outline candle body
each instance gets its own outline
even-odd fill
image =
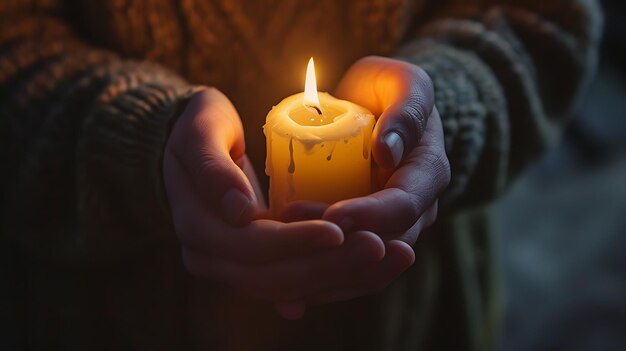
[[[267,144],[266,173],[270,178],[269,200],[271,213],[275,218],[291,201],[306,200],[330,203],[349,198],[366,195],[371,192],[371,159],[370,140],[375,121],[373,115],[366,109],[350,102],[337,99],[326,93],[319,93],[320,103],[324,116],[319,116],[302,106],[302,94],[297,94],[285,99],[270,111],[264,128]]]

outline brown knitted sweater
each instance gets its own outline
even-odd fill
[[[422,348],[482,349],[492,345],[500,312],[492,260],[491,240],[482,211],[475,208],[500,193],[517,173],[553,141],[593,71],[602,21],[594,0],[374,0],[352,1],[316,0],[295,1],[191,0],[4,0],[0,2],[0,216],[0,278],[3,283],[1,316],[8,325],[3,342],[16,348],[81,350],[100,349],[332,350],[337,349],[405,350]],[[303,66],[309,56],[316,57],[321,90],[332,90],[342,73],[358,58],[369,54],[392,55],[419,65],[431,75],[436,87],[436,103],[444,122],[446,145],[453,175],[438,225],[418,240],[416,265],[385,292],[369,298],[313,308],[303,321],[288,323],[275,316],[268,304],[237,295],[214,283],[193,279],[184,273],[162,188],[160,160],[169,129],[192,83],[216,86],[232,99],[244,122],[248,152],[259,170],[264,158],[263,120],[270,107],[285,96],[301,90]]]

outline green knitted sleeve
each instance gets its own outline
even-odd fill
[[[436,104],[443,118],[447,152],[451,162],[452,178],[451,184],[443,199],[443,203],[457,206],[490,200],[500,193],[521,170],[555,140],[593,73],[596,64],[602,19],[598,4],[592,0],[560,0],[556,1],[506,0],[451,0],[431,3],[428,7],[428,20],[420,23],[411,39],[398,54],[400,58],[413,62],[426,70],[434,81],[436,93]]]
[[[1,233],[4,237],[22,244],[26,251],[38,256],[68,261],[105,259],[128,254],[157,242],[171,238],[172,231],[161,181],[160,161],[170,124],[191,88],[187,83],[162,67],[149,63],[123,60],[111,53],[89,47],[78,40],[64,23],[53,15],[54,9],[29,7],[17,6],[23,2],[9,1],[0,6],[0,154],[2,158],[0,176]],[[45,7],[55,1],[40,1]]]

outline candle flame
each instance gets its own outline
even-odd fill
[[[318,94],[317,88],[315,71],[314,62],[313,58],[311,57],[308,63],[306,75],[303,103],[306,108],[314,111],[321,115],[322,114]]]

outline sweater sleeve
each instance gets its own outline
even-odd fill
[[[2,158],[0,208],[2,235],[23,247],[26,252],[41,257],[64,261],[102,260],[130,254],[173,236],[161,180],[161,156],[171,123],[190,91],[190,86],[174,74],[155,64],[121,59],[112,53],[87,46],[76,37],[69,26],[60,19],[61,7],[53,1],[7,1],[0,4],[0,154]]]
[[[575,104],[580,93],[590,80],[596,64],[602,19],[598,4],[592,0],[523,1],[515,0],[447,0],[428,5],[428,20],[420,23],[411,39],[397,55],[402,58],[418,65],[427,71],[433,80],[436,92],[436,104],[443,119],[447,153],[451,162],[452,174],[451,184],[443,199],[443,204],[474,204],[492,199],[501,192],[520,171],[554,141]]]

